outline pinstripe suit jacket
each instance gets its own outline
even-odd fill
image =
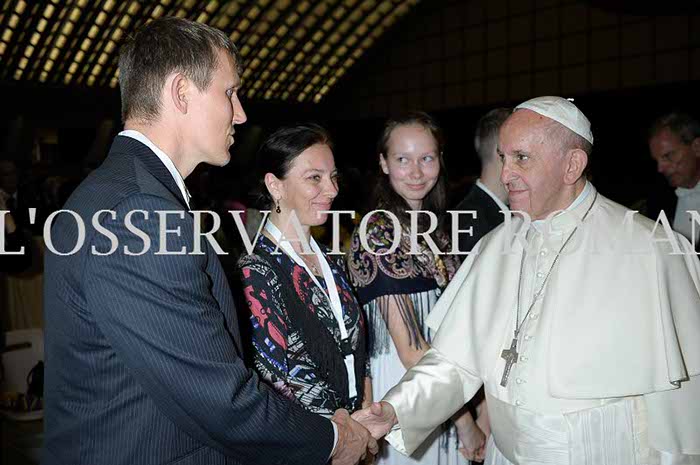
[[[47,251],[45,267],[45,309],[46,390],[45,441],[42,463],[46,465],[169,464],[325,464],[333,443],[333,430],[329,420],[306,412],[269,391],[242,362],[239,331],[232,299],[220,262],[206,240],[201,241],[202,255],[193,255],[193,220],[170,173],[152,151],[134,139],[118,135],[105,162],[82,183],[63,208],[76,212],[85,222],[85,242],[77,252],[63,257]],[[55,219],[51,232],[52,244],[59,253],[72,250],[81,235],[75,218],[63,213]],[[102,213],[99,221],[113,237],[91,225],[93,213],[105,209],[116,213]],[[188,255],[157,254],[158,250],[178,251],[184,248]],[[149,240],[151,249],[142,255],[129,256],[124,249],[138,255]],[[165,222],[155,211],[172,211]],[[116,240],[118,248],[110,255],[97,255],[109,252]],[[181,232],[163,234],[159,227]],[[135,210],[129,220],[126,213]]]

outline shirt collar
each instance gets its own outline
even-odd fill
[[[684,188],[680,187],[675,190],[676,195],[680,198],[685,197],[691,195],[700,195],[700,181],[695,187],[691,188]]]
[[[118,135],[132,138],[142,143],[152,150],[165,166],[172,176],[181,192],[181,193],[189,209],[191,196],[185,184],[184,179],[177,169],[170,157],[153,143],[148,137],[136,130],[123,130]]]
[[[505,212],[509,210],[507,205],[486,186],[481,180],[482,179],[477,179],[475,184],[491,197],[497,205],[501,211]]]

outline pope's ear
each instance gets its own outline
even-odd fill
[[[567,184],[572,185],[580,179],[583,174],[588,163],[588,156],[584,150],[578,148],[569,150],[567,156],[568,160],[566,164],[566,171],[564,177],[564,182]]]
[[[383,173],[388,175],[390,173],[389,172],[385,156],[382,152],[379,155],[379,164]]]

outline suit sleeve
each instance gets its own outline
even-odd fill
[[[260,383],[257,375],[245,367],[237,351],[223,314],[212,294],[210,276],[206,273],[207,255],[180,255],[159,253],[162,226],[155,211],[174,210],[174,204],[155,196],[137,195],[128,198],[116,207],[117,219],[101,223],[116,235],[120,247],[114,253],[104,256],[88,253],[84,277],[87,305],[92,309],[98,326],[133,376],[162,412],[181,429],[206,444],[246,463],[325,464],[332,449],[334,438],[333,427],[327,419],[307,412],[278,396]],[[167,221],[168,230],[179,229],[179,234],[167,233],[163,245],[168,251],[193,250],[193,221],[186,212],[183,220],[172,214]],[[139,256],[125,255],[124,246],[134,253],[144,249],[143,239],[125,226],[125,214],[133,210],[149,211],[149,219],[138,213],[132,216],[133,226],[147,235],[151,242],[150,250]],[[95,246],[100,253],[109,250],[112,243],[106,235],[96,234],[85,246]]]

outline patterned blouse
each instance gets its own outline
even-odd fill
[[[374,253],[364,249],[359,236],[359,229],[354,232],[348,257],[348,270],[360,302],[366,309],[369,327],[371,353],[385,352],[392,341],[386,327],[389,300],[393,300],[397,305],[409,333],[411,346],[417,343],[419,334],[427,337],[427,331],[423,324],[423,320],[430,311],[429,304],[423,305],[419,296],[429,291],[435,291],[439,294],[447,285],[454,275],[460,264],[457,256],[435,254],[420,236],[416,247],[412,254],[409,230],[402,228],[399,245],[392,253],[387,253],[392,247],[394,235],[394,224],[385,214],[374,214],[367,223],[366,244]],[[450,251],[449,241],[444,234],[437,234],[436,245],[441,252]],[[408,313],[411,309],[407,303],[410,299],[413,307],[412,315]],[[413,320],[418,326],[414,327]]]
[[[320,245],[327,259],[334,276],[342,307],[349,343],[341,347],[340,330],[326,295],[313,281],[305,269],[297,264],[281,250],[274,254],[277,245],[261,234],[256,244],[253,255],[243,255],[238,263],[239,276],[243,283],[243,291],[250,314],[254,366],[258,373],[281,394],[297,402],[311,412],[331,416],[339,407],[353,411],[360,408],[368,361],[365,354],[365,321],[346,274],[343,259],[327,255],[328,249]],[[358,397],[348,400],[348,379],[342,352],[354,354]],[[326,282],[320,275],[318,279],[322,286]]]

